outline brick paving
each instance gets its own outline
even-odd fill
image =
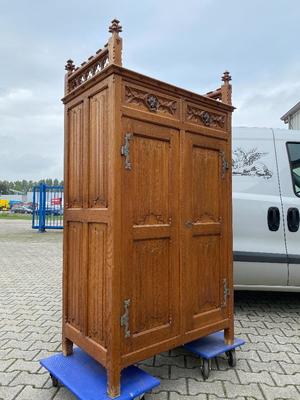
[[[62,232],[50,232],[39,234],[31,230],[29,221],[11,221],[1,220],[0,226],[0,400],[70,400],[75,399],[66,388],[53,388],[48,375],[40,366],[38,361],[43,357],[54,354],[60,350],[61,310],[61,278]],[[248,342],[237,354],[238,363],[235,369],[229,368],[224,357],[220,357],[213,361],[211,374],[208,380],[204,382],[199,369],[200,361],[181,348],[163,353],[141,363],[142,368],[161,379],[161,385],[150,394],[146,394],[146,400],[211,400],[226,399],[247,400],[260,399],[264,400],[283,399],[300,400],[300,294],[286,293],[236,293],[235,308],[236,317],[235,324],[236,334]]]

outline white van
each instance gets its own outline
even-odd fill
[[[259,128],[233,128],[233,212],[234,234],[234,270],[235,288],[239,290],[263,290],[300,291],[300,237],[299,220],[300,198],[300,131],[279,129]]]

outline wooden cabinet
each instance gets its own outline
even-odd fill
[[[65,95],[65,173],[64,286],[63,352],[66,356],[71,354],[74,342],[106,367],[108,374],[108,392],[113,397],[120,392],[120,371],[128,365],[221,329],[225,330],[226,341],[233,340],[232,240],[231,223],[231,175],[230,170],[231,148],[231,86],[229,73],[224,73],[222,86],[215,91],[201,96],[125,69],[121,65],[122,40],[119,35],[121,25],[114,19],[110,28],[111,36],[106,46],[78,69],[70,59],[66,64]]]

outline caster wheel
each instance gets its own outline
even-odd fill
[[[59,386],[59,382],[58,382],[57,378],[55,378],[51,373],[50,375],[50,379],[51,377],[53,387],[58,387]]]
[[[207,380],[209,376],[210,372],[210,368],[209,361],[208,359],[203,359],[202,367],[201,368],[201,372],[204,380]]]
[[[143,394],[135,398],[135,400],[145,400],[145,395]]]
[[[236,354],[235,349],[231,350],[226,353],[228,359],[228,363],[230,367],[235,367],[237,362],[236,359]]]

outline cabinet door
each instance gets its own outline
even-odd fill
[[[186,132],[182,138],[182,143],[184,154],[182,188],[182,241],[183,289],[183,298],[185,321],[185,331],[188,332],[203,328],[208,325],[224,320],[227,314],[227,296],[224,297],[224,290],[229,283],[228,268],[229,255],[228,250],[228,244],[230,244],[228,228],[230,219],[229,201],[231,201],[230,184],[230,177],[225,163],[228,152],[225,141],[206,137]]]
[[[161,342],[176,335],[179,328],[179,260],[178,219],[179,133],[175,130],[151,124],[125,119],[123,123],[123,139],[126,146],[123,150],[124,158],[122,168],[122,233],[123,265],[121,276],[122,295],[121,310],[123,317],[123,328],[121,334],[123,338],[123,354],[128,354]]]

